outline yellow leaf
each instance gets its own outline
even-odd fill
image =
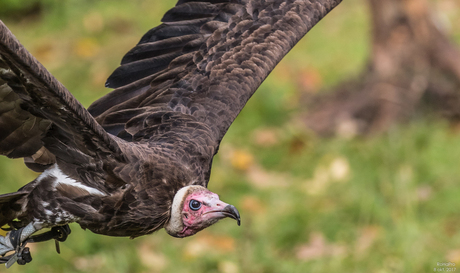
[[[231,163],[234,168],[238,170],[245,171],[249,169],[253,164],[254,163],[254,159],[253,155],[246,151],[242,150],[235,150],[232,155],[231,159]]]
[[[81,38],[77,43],[75,49],[75,53],[80,57],[87,58],[95,56],[99,51],[100,48],[96,40],[91,38]]]

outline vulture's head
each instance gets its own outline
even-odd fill
[[[238,210],[233,206],[220,201],[218,195],[201,186],[192,185],[181,188],[176,194],[173,201],[171,211],[171,216],[169,221],[165,226],[166,232],[172,236],[180,238],[190,236],[217,222],[219,220],[228,217],[235,219],[240,226],[240,216]]]

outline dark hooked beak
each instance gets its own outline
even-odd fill
[[[240,215],[237,209],[232,205],[230,205],[216,198],[217,199],[210,200],[208,203],[210,210],[207,211],[203,213],[203,216],[209,219],[217,220],[222,219],[226,217],[229,217],[236,220],[238,225],[240,225]]]
[[[221,212],[227,217],[229,217],[235,219],[237,222],[238,226],[240,226],[240,215],[237,209],[232,205],[227,205]]]

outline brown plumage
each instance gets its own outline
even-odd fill
[[[16,228],[32,225],[34,230],[76,222],[94,232],[107,235],[135,237],[151,233],[163,227],[173,236],[182,237],[191,235],[226,216],[240,220],[235,208],[220,201],[216,195],[206,190],[213,157],[217,152],[220,141],[247,101],[275,66],[300,38],[342,0],[207,0],[179,0],[176,6],[166,13],[161,25],[148,31],[136,46],[125,55],[120,65],[107,80],[106,86],[116,89],[94,103],[86,110],[17,40],[0,20],[0,141],[0,153],[12,158],[23,157],[30,168],[44,172],[35,180],[25,186],[15,194],[0,196],[0,225],[8,224]]]

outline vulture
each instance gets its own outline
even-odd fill
[[[251,96],[285,54],[321,19],[342,0],[179,0],[176,5],[165,14],[160,25],[149,30],[122,59],[120,65],[107,80],[106,87],[115,89],[96,101],[87,109],[26,50],[0,20],[0,154],[12,158],[23,158],[27,167],[42,174],[16,192],[0,195],[0,227],[7,228],[9,233],[0,237],[0,260],[9,267],[16,262],[24,264],[31,260],[27,243],[55,239],[62,242],[70,232],[67,224],[76,222],[84,229],[103,235],[136,237],[153,233],[163,227],[169,235],[180,238],[190,236],[226,217],[230,217],[240,223],[240,215],[235,207],[220,200],[218,195],[207,189],[213,158],[225,133]],[[32,235],[43,228],[50,231],[37,235]]]

